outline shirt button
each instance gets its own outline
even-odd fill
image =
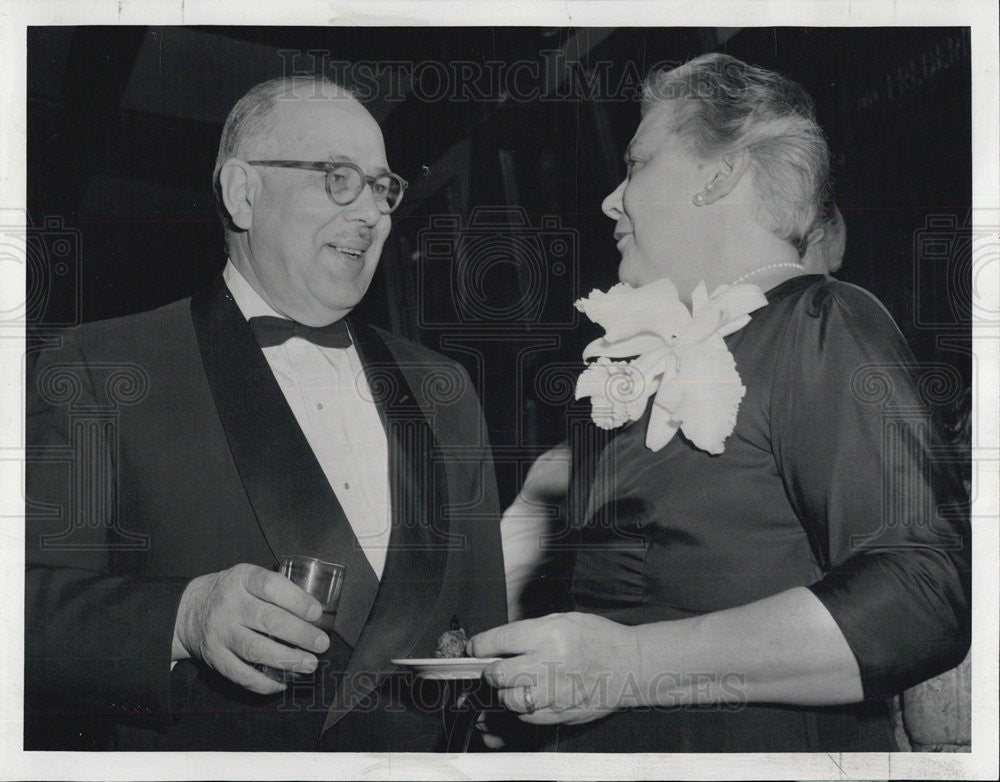
[[[323,404],[321,403],[317,403],[317,409],[322,410],[323,408]]]
[[[350,486],[348,482],[345,482],[344,484],[344,488],[349,490],[350,488]]]

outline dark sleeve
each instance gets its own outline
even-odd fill
[[[860,289],[829,281],[808,293],[798,304],[779,347],[771,407],[771,437],[777,464],[793,506],[806,531],[825,577],[810,587],[834,618],[857,659],[866,699],[884,698],[954,666],[962,660],[970,644],[970,537],[966,499],[955,466],[955,453],[944,448],[924,402],[947,396],[958,379],[940,368],[916,365],[895,324],[875,299]]]
[[[115,521],[115,462],[108,458],[107,438],[118,437],[114,416],[101,420],[89,368],[72,332],[64,336],[62,348],[42,350],[30,364],[26,377],[26,473],[25,703],[27,715],[89,720],[112,716],[154,725],[165,723],[169,712],[170,658],[176,609],[187,582],[142,579],[118,564],[127,545],[135,546],[135,541],[123,539]]]

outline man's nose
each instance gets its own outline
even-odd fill
[[[616,189],[605,198],[602,204],[602,210],[610,219],[618,220],[622,214],[622,196],[627,180],[623,180]]]
[[[379,220],[383,216],[376,201],[370,184],[366,183],[355,201],[348,205],[347,210],[349,217],[362,221],[367,227],[373,227]]]

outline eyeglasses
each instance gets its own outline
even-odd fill
[[[354,202],[361,194],[366,184],[370,186],[378,209],[383,214],[389,214],[399,206],[408,184],[402,177],[390,172],[369,176],[357,165],[347,162],[313,162],[282,160],[250,160],[249,164],[259,166],[289,168],[325,172],[325,186],[327,194],[333,203],[343,206]]]

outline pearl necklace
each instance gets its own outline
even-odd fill
[[[800,271],[804,271],[803,265],[790,262],[780,262],[763,266],[740,276],[731,282],[730,285],[735,285],[745,281],[749,278],[763,272],[774,269],[781,268],[794,268]]]

